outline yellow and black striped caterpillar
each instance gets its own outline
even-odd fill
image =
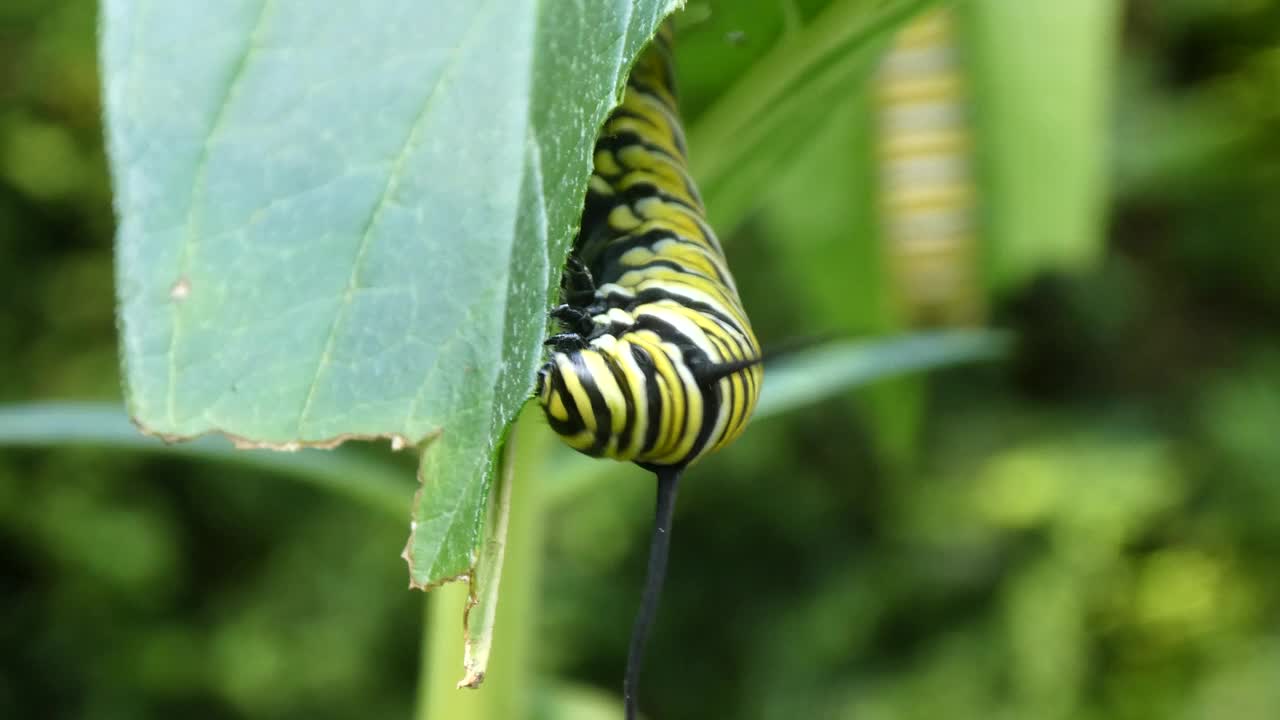
[[[881,214],[887,258],[894,277],[898,304],[906,322],[913,325],[960,325],[977,323],[982,317],[982,300],[977,268],[978,240],[973,169],[973,140],[969,125],[965,67],[954,8],[940,7],[917,16],[900,30],[882,63],[876,84],[881,185]]]
[[[672,511],[679,476],[688,465],[737,438],[753,412],[762,382],[761,355],[716,236],[706,222],[704,207],[687,169],[685,142],[674,95],[670,24],[665,25],[631,70],[622,104],[611,113],[595,145],[594,163],[580,229],[562,286],[563,304],[551,310],[565,330],[546,341],[554,350],[537,377],[537,395],[551,427],[573,448],[588,455],[634,462],[658,475],[657,513],[644,594],[633,633],[624,690],[628,719],[636,714],[635,690],[644,647],[665,571]]]

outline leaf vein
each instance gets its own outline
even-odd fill
[[[221,133],[232,99],[239,87],[251,58],[260,45],[260,35],[273,0],[263,0],[243,51],[232,69],[209,130],[206,135],[193,171],[193,181],[186,214],[184,236],[178,262],[179,269],[178,278],[185,278],[190,270],[190,264],[199,240],[199,208],[204,200],[210,149],[215,138]],[[183,315],[180,303],[171,303],[173,320],[167,354],[168,362],[166,400],[166,410],[169,423],[172,427],[176,421],[177,350],[181,340]]]
[[[469,25],[424,100],[421,107],[409,125],[409,129],[394,159],[386,181],[363,229],[346,287],[332,322],[296,422],[296,434],[303,437],[303,428],[311,411],[321,379],[328,367],[336,339],[351,304],[365,256],[383,211],[391,204],[391,199],[404,171],[407,159],[418,145],[420,132],[431,115],[440,92],[457,68],[459,59],[473,38],[480,19],[492,5],[491,1],[473,14]]]

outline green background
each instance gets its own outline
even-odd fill
[[[1104,133],[1075,154],[1105,159],[1094,192],[1106,197],[1103,252],[1064,251],[1077,271],[1044,271],[1021,250],[997,253],[988,264],[993,322],[1020,333],[1013,359],[999,366],[951,371],[828,401],[755,424],[743,441],[697,468],[681,495],[669,582],[644,681],[644,707],[656,717],[1059,718],[1272,718],[1280,707],[1280,588],[1274,568],[1280,553],[1280,205],[1280,10],[1275,3],[1182,0],[1121,6]],[[405,591],[404,523],[341,495],[239,465],[73,446],[0,450],[0,717],[404,718],[411,713],[419,661],[420,595]],[[94,4],[83,0],[9,0],[0,6],[0,384],[0,402],[120,399],[110,254],[113,223],[99,116]],[[863,102],[854,86],[846,98],[815,109],[814,132],[789,168],[752,179],[753,198],[732,187],[721,206],[739,224],[725,239],[744,300],[766,345],[831,330],[888,332],[895,322],[877,306],[882,288],[855,213],[868,201]],[[535,608],[517,620],[529,634],[530,716],[614,717],[623,655],[642,570],[651,488],[643,474],[619,473],[551,494]],[[706,3],[689,3],[680,62],[696,157],[728,153],[697,128],[718,92],[748,65],[776,25]],[[1036,63],[1004,64],[990,26],[975,21],[967,36],[984,43],[976,94],[1034,86]],[[988,190],[1016,193],[1008,223],[1055,188],[1013,185],[1006,174]],[[983,143],[1017,145],[1019,102]],[[804,21],[814,3],[743,3],[762,18],[787,5]],[[412,458],[373,458],[404,465],[406,512],[412,490]],[[1031,155],[1024,168],[1051,174],[1053,162]]]

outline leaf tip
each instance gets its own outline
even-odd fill
[[[485,677],[485,671],[478,671],[468,670],[466,676],[456,684],[457,689],[478,689]]]

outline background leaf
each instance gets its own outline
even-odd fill
[[[1107,180],[1108,117],[1114,41],[1120,4],[1110,0],[1079,0],[1067,3],[1044,0],[1011,3],[1000,0],[976,0],[961,6],[969,34],[965,46],[971,63],[979,143],[978,154],[987,230],[986,275],[989,285],[1000,291],[1012,290],[1047,268],[1080,269],[1096,263],[1102,250]]]
[[[732,231],[758,201],[762,191],[829,118],[833,109],[842,105],[862,79],[868,75],[893,30],[935,0],[835,0],[818,11],[803,15],[798,8],[782,16],[791,18],[791,28],[738,75],[701,113],[691,114],[690,146],[699,149],[691,155],[691,168],[706,199],[713,225],[725,232]],[[734,10],[747,17],[760,17],[745,6],[727,10],[719,24],[735,24]],[[757,48],[768,43],[768,34],[750,39]],[[705,79],[711,82],[727,79],[713,76]],[[697,62],[697,48],[692,59],[683,62]],[[795,3],[778,3],[781,8]]]
[[[769,382],[762,391],[755,418],[761,419],[799,408],[839,394],[844,391],[891,377],[975,361],[993,359],[1007,352],[1011,339],[1007,334],[996,331],[956,330],[903,336],[882,341],[833,343],[783,359],[769,369]]]
[[[279,473],[350,496],[391,517],[401,516],[412,489],[404,474],[404,466],[386,460],[380,461],[352,449],[326,450],[305,449],[292,453],[263,453],[238,450],[225,438],[205,437],[177,445],[166,445],[141,435],[120,406],[108,403],[40,403],[36,404],[0,406],[0,445],[39,447],[91,446],[184,456],[212,460]]]
[[[343,5],[318,15],[307,3],[257,0],[201,5],[108,0],[102,10],[103,86],[118,217],[116,275],[128,409],[143,428],[170,438],[220,431],[257,446],[332,445],[352,437],[388,436],[410,445],[433,439],[419,472],[426,480],[408,550],[413,583],[424,586],[465,573],[473,565],[497,441],[529,394],[545,327],[544,311],[577,218],[596,129],[614,100],[632,59],[674,3],[670,0],[613,0],[578,8],[539,2],[424,3],[402,0]]]

